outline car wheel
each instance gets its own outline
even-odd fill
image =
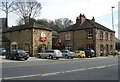
[[[59,59],[57,56],[56,59]]]
[[[9,57],[7,56],[4,57],[7,59],[9,59]]]
[[[29,58],[24,58],[26,60]]]
[[[68,59],[69,58],[68,55],[65,55],[65,59]]]
[[[10,60],[14,60],[14,57],[9,57]]]
[[[73,59],[73,57],[70,58]]]
[[[78,57],[79,58],[81,58],[80,54]]]
[[[16,56],[15,55],[14,60],[17,60]]]
[[[38,54],[37,57],[40,58],[42,57]]]
[[[52,55],[49,55],[49,59],[53,59]]]

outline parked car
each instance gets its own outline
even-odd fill
[[[85,58],[85,52],[81,50],[76,50],[75,53],[75,57],[81,58]]]
[[[95,57],[96,55],[95,56],[95,51],[91,49],[89,50],[85,50],[85,53],[86,57]]]
[[[60,50],[47,50],[43,51],[37,54],[37,57],[40,58],[47,58],[51,59],[56,58],[57,59],[62,58],[62,54]]]
[[[4,48],[0,48],[0,55],[4,56],[6,53],[6,49]]]
[[[27,60],[29,57],[29,55],[23,50],[14,50],[10,52],[5,55],[6,59],[15,59],[13,60],[22,59]]]
[[[74,54],[76,53],[69,51],[71,50],[61,50],[63,58],[69,59],[68,58],[74,59],[72,58],[74,58]]]

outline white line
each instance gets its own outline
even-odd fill
[[[97,67],[93,67],[91,68],[87,68],[88,70],[91,69],[95,69]]]
[[[104,68],[108,66],[98,66],[100,67],[95,67],[98,68]]]
[[[60,73],[61,72],[57,72],[53,73],[49,73],[41,75],[41,76],[45,76],[56,75]]]
[[[111,64],[109,65],[103,66],[93,67],[89,68],[85,68],[73,70],[64,71],[60,72],[54,72],[50,73],[40,74],[28,75],[15,77],[10,77],[2,78],[5,80],[13,79],[26,78],[38,76],[44,76],[42,77],[47,76],[54,75],[61,74],[74,72],[81,71],[94,69],[98,69],[112,66],[119,65],[117,64]]]
[[[39,76],[43,74],[36,74],[34,75],[28,75],[24,76],[12,77],[3,78],[4,80],[15,79],[23,78],[32,77]]]

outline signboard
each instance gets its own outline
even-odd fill
[[[45,33],[43,31],[40,35],[40,41],[46,41],[47,38]]]

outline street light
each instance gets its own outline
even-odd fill
[[[113,8],[114,8],[116,7],[111,7],[112,9],[112,22],[113,32],[114,30],[114,24],[113,13]]]

